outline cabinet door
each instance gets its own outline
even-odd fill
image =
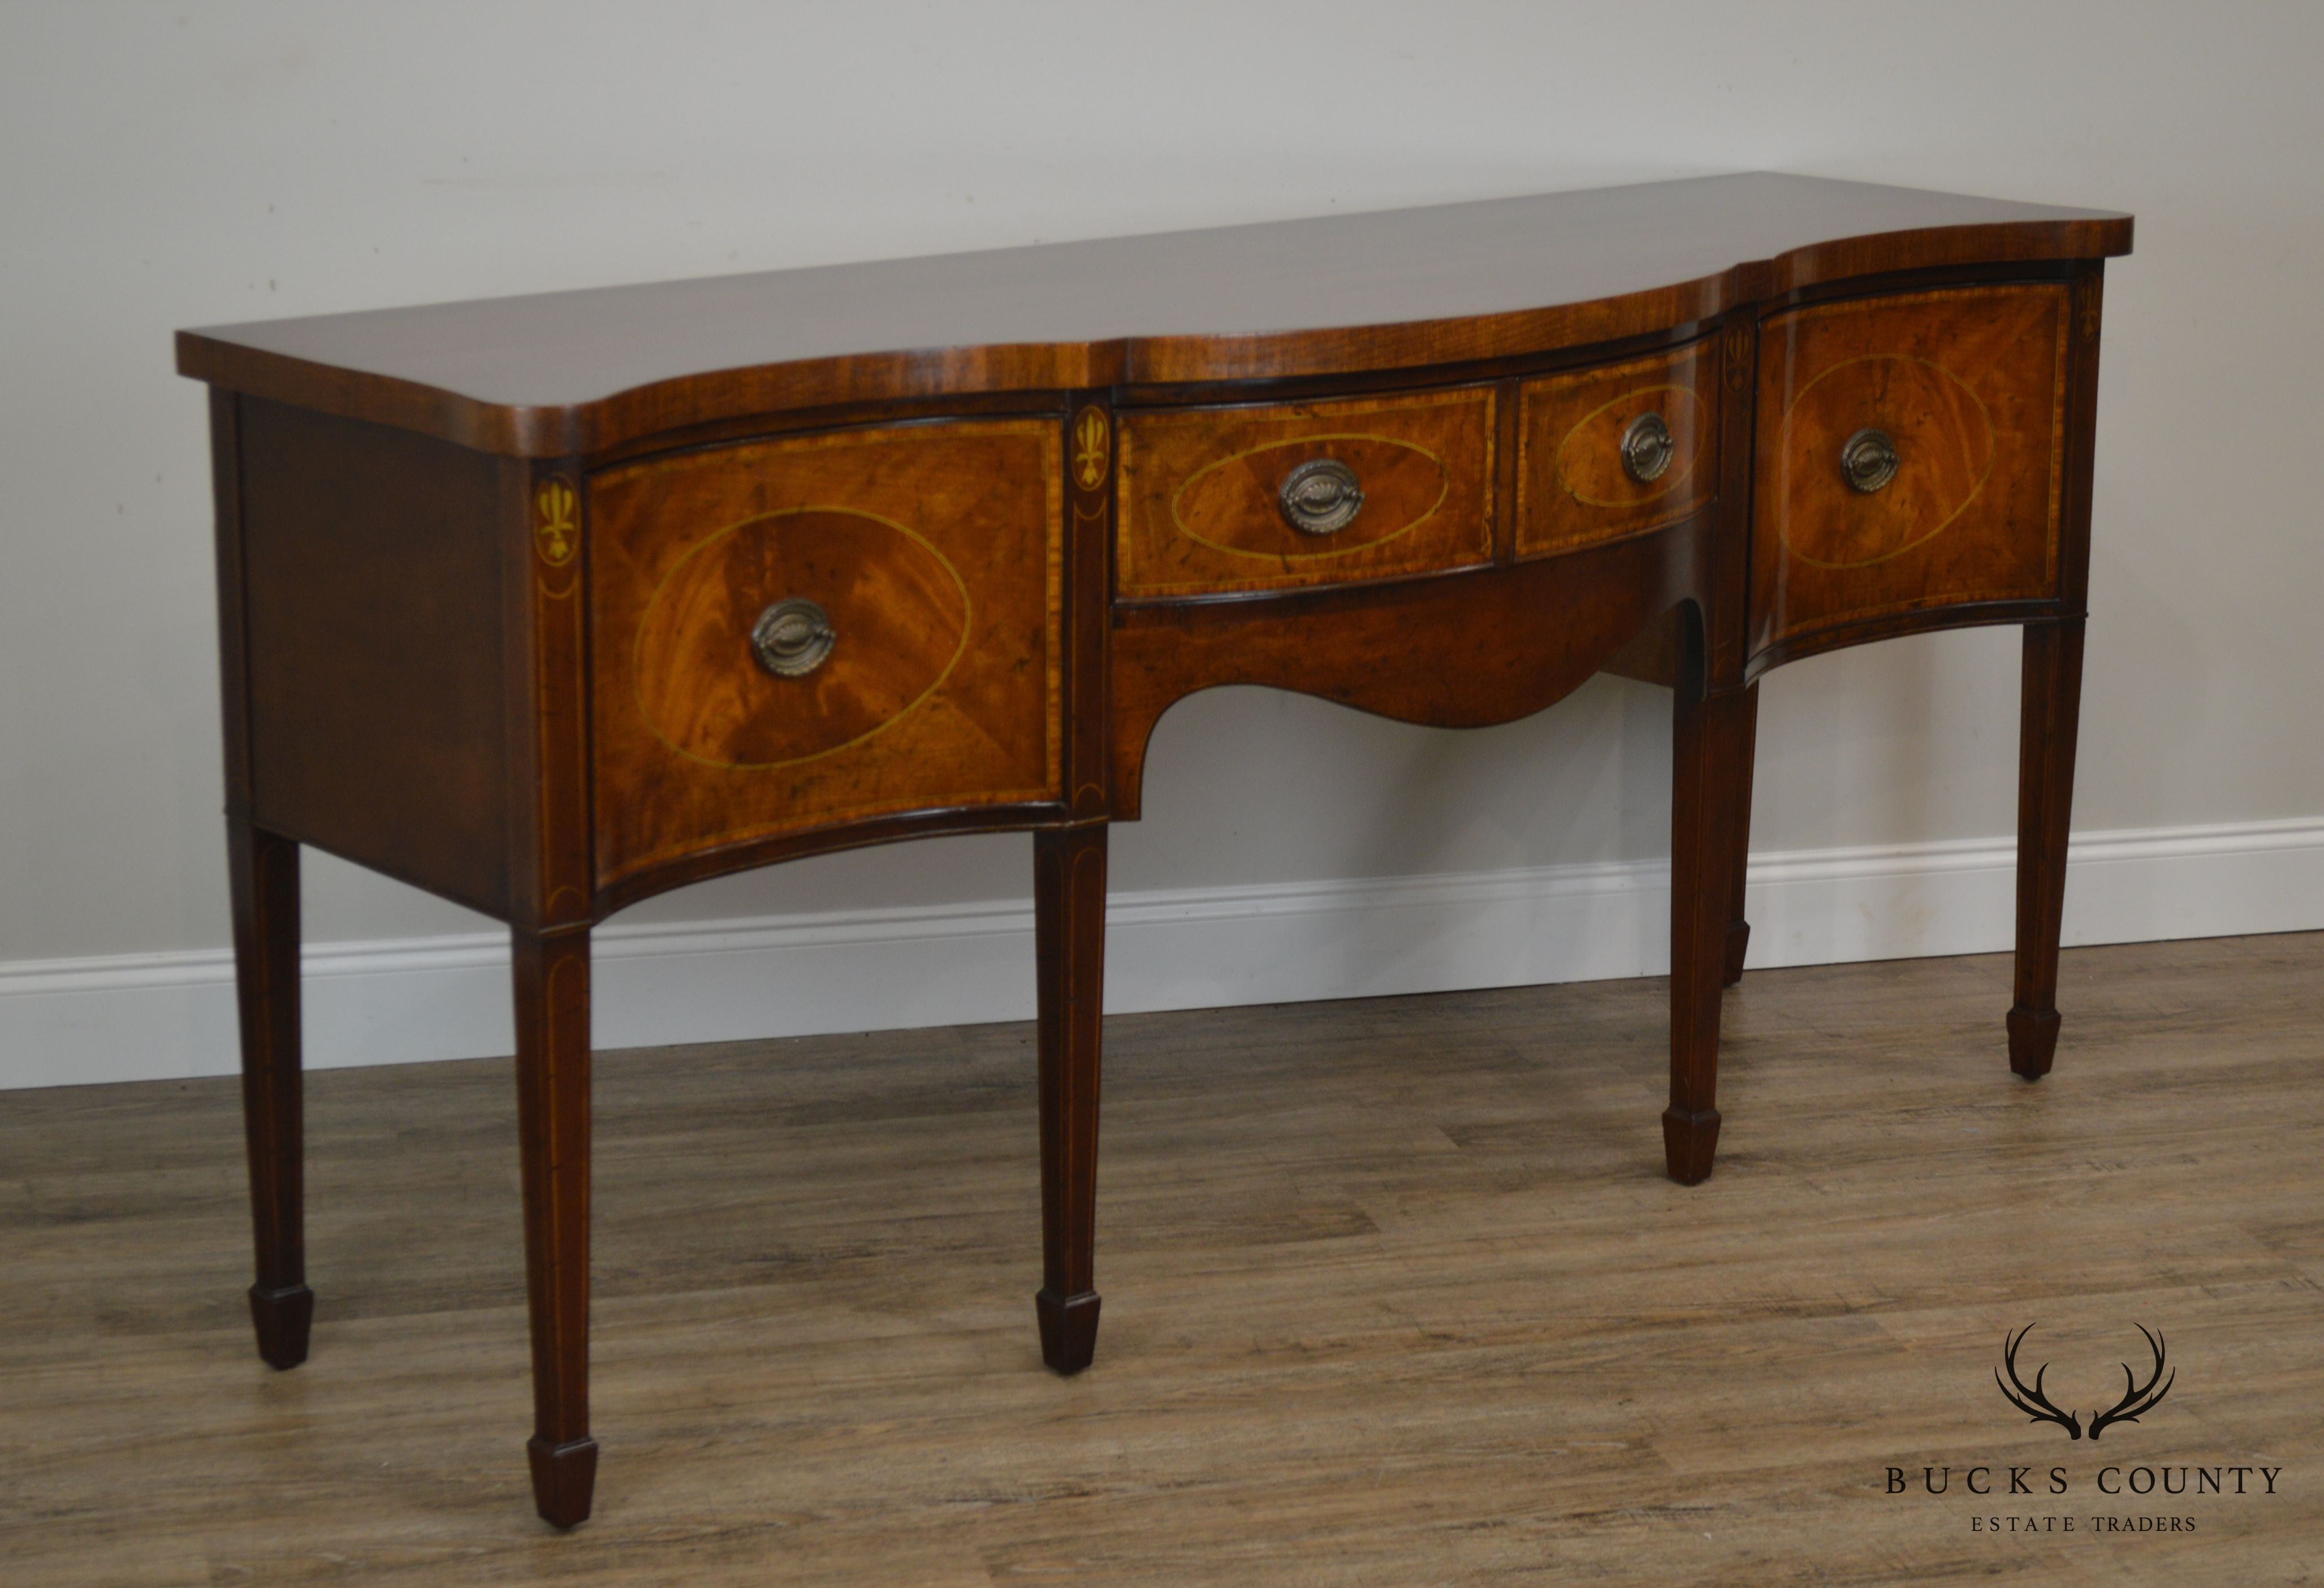
[[[1762,327],[1758,375],[1750,598],[1751,650],[1804,650],[1908,625],[1911,614],[1988,603],[2048,600],[2057,596],[2068,307],[2063,283],[1953,289],[1811,305],[1772,316]]]
[[[702,851],[782,834],[914,810],[1054,800],[1060,798],[1062,433],[1056,421],[1004,420],[871,429],[716,448],[613,466],[589,480],[596,862],[601,884]]]

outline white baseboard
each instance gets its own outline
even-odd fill
[[[1114,1012],[1284,1002],[1663,974],[1667,968],[1667,863],[1647,861],[1416,877],[1116,893],[1110,910],[1107,1005]],[[1032,914],[1027,900],[604,928],[595,937],[596,1046],[613,1048],[1030,1018],[1033,1011]],[[2004,950],[2014,921],[2014,842],[1972,841],[1755,854],[1748,893],[1752,965],[1769,966]],[[0,1088],[231,1074],[236,1064],[231,954],[218,950],[0,964]],[[2065,940],[2084,944],[2324,928],[2324,817],[2077,835],[2070,852]],[[512,1049],[505,938],[480,934],[309,946],[304,955],[307,1064],[321,1067],[493,1055]]]

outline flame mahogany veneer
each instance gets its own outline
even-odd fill
[[[2049,1069],[2082,639],[2103,259],[2129,251],[2128,217],[1762,173],[1323,219],[182,331],[179,368],[211,386],[231,867],[258,1279],[249,1293],[263,1357],[281,1369],[304,1360],[312,1307],[301,1242],[298,854],[312,844],[510,923],[537,1429],[529,1447],[540,1514],[567,1528],[588,1515],[597,1454],[587,1419],[590,928],[625,903],[691,881],[803,854],[920,835],[1010,828],[1035,833],[1045,1360],[1067,1373],[1091,1362],[1099,1308],[1093,1255],[1107,823],[1136,818],[1150,731],[1176,699],[1227,683],[1297,689],[1414,723],[1478,726],[1538,712],[1603,669],[1670,684],[1674,700],[1669,1174],[1692,1185],[1711,1170],[1720,992],[1742,969],[1741,904],[1757,675],[1793,656],[1937,626],[2010,623],[2024,628],[2016,986],[2006,1023],[2012,1067],[2030,1080]]]

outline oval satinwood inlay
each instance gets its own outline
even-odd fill
[[[739,771],[766,770],[824,755],[876,734],[920,705],[947,677],[965,647],[972,614],[966,586],[954,567],[925,539],[892,521],[846,509],[810,507],[759,516],[724,529],[691,547],[678,559],[650,599],[636,631],[634,672],[639,709],[650,730],[670,748],[697,762]],[[771,603],[811,600],[826,616],[833,641],[826,658],[802,677],[778,676],[757,663],[752,648],[753,628]]]
[[[1693,475],[1701,456],[1705,433],[1703,404],[1690,388],[1672,383],[1634,388],[1596,409],[1573,424],[1559,446],[1555,463],[1558,485],[1574,501],[1590,507],[1628,509],[1677,492]],[[1642,483],[1624,469],[1623,452],[1624,433],[1639,416],[1650,411],[1660,414],[1671,434],[1671,462],[1656,475]]]
[[[1997,440],[1991,418],[1976,392],[1939,364],[1908,355],[1876,355],[1849,360],[1827,369],[1803,388],[1784,418],[1780,449],[1780,522],[1784,541],[1793,556],[1815,566],[1838,569],[1870,566],[1904,554],[1940,535],[1978,497],[1992,467]],[[1877,492],[1850,486],[1840,459],[1849,438],[1874,429],[1889,439],[1897,460],[1894,473]]]
[[[1421,447],[1381,434],[1320,434],[1272,442],[1214,461],[1187,477],[1171,501],[1171,515],[1181,534],[1215,549],[1244,557],[1300,560],[1339,556],[1395,540],[1425,523],[1443,503],[1451,486],[1450,473],[1436,455]],[[1362,505],[1354,517],[1328,535],[1304,533],[1286,521],[1279,499],[1285,483],[1301,466],[1327,458],[1345,466],[1360,484]]]

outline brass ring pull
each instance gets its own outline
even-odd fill
[[[835,643],[835,633],[824,609],[812,600],[794,596],[769,605],[757,619],[751,632],[751,648],[755,660],[770,674],[782,678],[799,678],[812,673],[828,658]]]
[[[1635,418],[1624,430],[1618,446],[1624,471],[1636,484],[1650,484],[1666,472],[1674,455],[1674,438],[1666,422],[1659,412],[1648,411]]]
[[[1844,443],[1840,455],[1840,469],[1848,484],[1855,490],[1868,494],[1877,492],[1894,480],[1900,461],[1892,437],[1878,429],[1865,428],[1850,435]]]
[[[1278,503],[1286,521],[1299,532],[1320,536],[1333,534],[1354,520],[1365,500],[1355,471],[1335,459],[1320,457],[1297,466],[1285,479],[1278,493]]]

